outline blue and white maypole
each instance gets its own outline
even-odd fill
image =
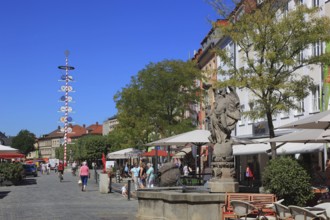
[[[61,77],[60,81],[65,83],[65,84],[61,86],[61,88],[60,92],[64,92],[64,96],[61,96],[60,101],[64,102],[64,106],[61,106],[60,111],[60,112],[65,115],[60,118],[60,122],[64,123],[64,128],[60,130],[65,133],[64,134],[63,140],[64,152],[64,161],[65,167],[67,164],[67,151],[68,137],[68,133],[72,133],[72,129],[68,126],[72,121],[72,117],[68,116],[70,115],[68,114],[72,112],[72,107],[68,104],[72,102],[72,97],[68,94],[74,91],[70,83],[73,82],[73,78],[70,74],[69,76],[69,71],[74,70],[75,68],[71,66],[69,66],[68,61],[69,52],[67,49],[65,52],[66,59],[65,60],[65,66],[58,66],[59,69],[65,71],[65,74],[62,74]]]

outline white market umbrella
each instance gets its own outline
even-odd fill
[[[0,145],[0,152],[16,152],[19,150],[14,148],[13,148],[9,146]]]
[[[210,135],[210,131],[206,130],[196,130],[188,132],[187,132],[162,139],[146,144],[148,146],[158,146],[177,145],[184,145],[190,143],[192,143],[198,145],[204,145],[210,143],[210,142],[208,138]]]
[[[284,135],[267,140],[267,142],[282,142],[301,143],[329,143],[330,141],[330,137],[329,139],[330,134],[330,130],[312,129],[302,129],[297,131]]]
[[[303,152],[303,148],[311,148],[313,147],[307,145],[305,146],[306,143],[330,143],[330,137],[329,139],[330,134],[330,130],[316,129],[301,129],[301,130],[277,137],[269,139],[268,142],[282,142],[282,144],[278,145],[277,148],[281,147],[287,143],[304,143],[304,146],[301,146]],[[327,159],[326,146],[323,147],[324,155],[324,163]]]
[[[110,159],[123,159],[134,158],[138,158],[142,152],[143,151],[141,151],[137,149],[131,148],[126,148],[128,149],[124,149],[117,151],[109,153],[108,152],[107,158]]]
[[[179,145],[184,145],[192,143],[193,144],[198,146],[211,144],[209,138],[211,134],[209,130],[192,130],[194,131],[187,132],[162,139],[146,144],[148,146],[158,146]],[[256,143],[248,139],[241,139],[236,137],[232,137],[234,144],[249,144]]]
[[[313,115],[312,116],[301,119],[285,125],[278,127],[278,129],[288,128],[305,129],[321,129],[326,130],[330,128],[330,110],[326,110],[328,111],[321,112]]]

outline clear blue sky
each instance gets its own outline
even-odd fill
[[[49,133],[63,123],[58,122],[62,114],[58,112],[62,104],[58,101],[62,94],[58,91],[63,83],[58,82],[62,72],[57,67],[65,64],[64,50],[70,50],[69,64],[77,68],[70,74],[77,80],[72,84],[76,92],[71,94],[76,103],[71,105],[76,114],[71,114],[75,123],[80,125],[84,124],[89,125],[97,122],[101,123],[117,113],[113,96],[130,82],[131,77],[135,75],[150,62],[156,62],[166,59],[179,59],[186,60],[200,47],[200,43],[212,27],[208,19],[214,20],[218,18],[214,9],[204,0],[116,0],[99,0],[95,1],[79,0],[12,0],[0,2],[0,25],[1,29],[0,46],[0,69],[1,73],[0,88],[0,131],[12,136],[17,134],[21,129],[27,129],[38,136]]]

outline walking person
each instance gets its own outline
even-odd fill
[[[81,179],[82,183],[82,191],[86,191],[87,182],[89,177],[89,169],[87,165],[87,162],[83,162],[79,172],[79,175]]]
[[[60,161],[58,167],[58,172],[60,180],[61,182],[63,179],[64,169],[64,165],[62,161]]]
[[[126,162],[124,170],[125,178],[129,177],[129,172],[128,163]]]
[[[45,174],[46,172],[46,164],[44,163],[43,162],[41,166],[42,172],[42,174]]]
[[[75,161],[72,163],[72,175],[75,176],[76,176],[77,164]]]
[[[139,184],[140,188],[145,188],[146,184],[146,176],[147,178],[146,172],[146,168],[145,163],[141,162],[140,164],[139,179]]]
[[[51,166],[49,162],[47,165],[46,163],[46,171],[48,176],[50,173],[50,167],[51,169],[50,165]]]
[[[131,170],[132,175],[131,173],[134,182],[135,190],[137,190],[139,186],[138,187],[139,183],[138,180],[140,168],[139,168],[137,163],[135,163],[133,168]]]
[[[153,188],[155,179],[154,170],[153,165],[150,163],[147,164],[148,168],[146,173],[147,175],[147,187],[149,188]]]
[[[55,165],[54,170],[56,174],[58,171],[58,164],[56,162]]]

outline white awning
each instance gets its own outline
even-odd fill
[[[287,143],[276,150],[278,155],[289,154],[309,153],[319,151],[323,151],[324,149],[324,144],[306,143],[308,144],[298,143]],[[233,145],[233,155],[237,156],[240,155],[244,155],[263,154],[267,154],[266,150],[270,150],[270,144],[264,144],[259,144],[238,145]]]
[[[141,152],[142,151],[132,148],[129,148],[125,149],[110,153],[107,154],[107,158],[110,159],[121,159],[136,158],[140,156]]]
[[[18,151],[18,149],[13,148],[9,146],[5,146],[0,144],[0,151],[3,152],[9,152]]]

